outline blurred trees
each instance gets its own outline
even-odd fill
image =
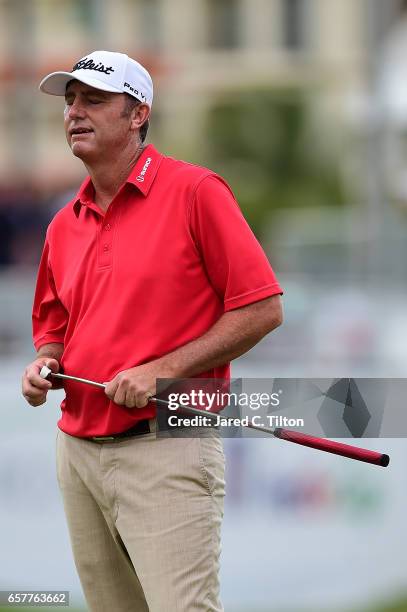
[[[327,135],[318,131],[310,120],[308,109],[308,95],[305,89],[294,88],[281,90],[269,89],[242,91],[220,98],[209,112],[207,130],[208,143],[206,164],[218,172],[228,180],[233,188],[245,215],[254,231],[260,236],[263,225],[269,218],[274,208],[340,205],[345,202],[338,165],[335,159],[324,155],[319,144]]]

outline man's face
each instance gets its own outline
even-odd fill
[[[135,133],[131,129],[131,118],[123,113],[125,105],[125,94],[119,94],[102,91],[77,81],[71,81],[67,87],[65,97],[64,124],[67,141],[74,155],[86,162],[94,162],[107,157],[115,158]]]

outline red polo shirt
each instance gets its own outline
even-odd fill
[[[93,201],[94,189],[89,177],[84,181],[76,197],[55,215],[48,228],[39,270],[33,308],[33,341],[36,349],[47,343],[57,342],[65,344],[61,363],[66,373],[98,381],[109,381],[119,372],[160,357],[204,334],[225,312],[282,292],[264,252],[243,217],[231,191],[224,180],[210,170],[163,156],[150,144],[143,152],[132,171],[105,213]],[[130,409],[111,402],[100,389],[73,382],[65,382],[66,396],[61,405],[62,415],[58,425],[66,433],[77,436],[107,435],[123,431],[139,420],[155,416],[152,404],[142,409]],[[201,375],[206,378],[228,378],[229,363]]]

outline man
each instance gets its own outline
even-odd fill
[[[212,171],[166,157],[144,142],[154,94],[151,77],[141,65],[123,54],[97,50],[79,61],[70,72],[55,72],[43,79],[39,88],[46,93],[65,96],[65,133],[71,152],[83,162],[89,174],[74,200],[57,213],[49,226],[39,269],[33,309],[33,335],[38,357],[24,371],[22,386],[24,396],[33,407],[45,403],[48,390],[56,386],[38,375],[42,366],[91,379],[108,382],[105,391],[67,381],[57,440],[57,467],[76,565],[90,610],[97,612],[184,612],[221,610],[218,576],[224,489],[224,458],[218,435],[210,432],[206,437],[156,438],[155,406],[149,399],[155,394],[157,378],[229,378],[229,362],[251,348],[265,335],[281,323],[280,287],[266,258],[245,221],[227,184]]]

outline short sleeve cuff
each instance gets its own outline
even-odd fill
[[[274,283],[264,287],[230,298],[225,301],[224,308],[225,312],[248,305],[266,298],[279,294],[283,294],[282,290],[278,283]]]
[[[36,350],[37,352],[43,345],[47,344],[54,343],[64,344],[64,338],[59,337],[55,335],[48,334],[46,335],[41,337],[37,339],[35,339],[33,343]]]

